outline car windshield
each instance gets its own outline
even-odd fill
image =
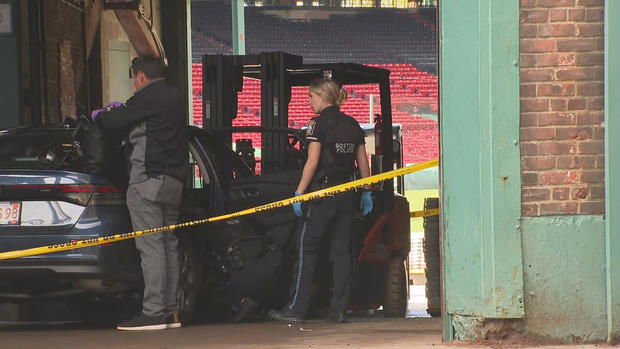
[[[29,130],[8,132],[0,133],[0,169],[75,169],[76,164],[70,161],[75,159],[77,151],[71,140],[71,133],[69,129],[44,129],[42,130]]]

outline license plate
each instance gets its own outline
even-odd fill
[[[21,208],[21,202],[0,202],[0,225],[18,225],[20,220]]]

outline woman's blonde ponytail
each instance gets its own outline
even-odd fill
[[[309,86],[309,90],[321,96],[324,100],[330,104],[334,105],[339,106],[347,99],[347,93],[338,83],[331,79],[322,78],[320,79],[316,79],[311,82]]]

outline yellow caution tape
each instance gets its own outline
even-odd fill
[[[381,182],[385,180],[430,168],[438,165],[438,160],[436,159],[410,166],[367,177],[310,193],[295,197],[247,209],[233,213],[210,218],[203,219],[150,229],[117,234],[89,239],[72,241],[68,242],[26,249],[4,252],[0,253],[0,260],[10,259],[43,254],[110,243],[138,237],[149,234],[178,229],[206,223],[224,220],[287,206],[297,202],[305,201],[309,201],[341,193],[356,188]]]
[[[410,212],[410,218],[427,217],[432,216],[439,215],[439,210],[440,209],[437,208],[433,209],[417,211]]]

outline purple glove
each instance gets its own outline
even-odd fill
[[[96,109],[91,112],[91,119],[94,121],[99,114],[105,111],[105,109]]]
[[[123,105],[123,103],[122,102],[114,101],[108,104],[104,108],[100,109],[93,110],[91,113],[91,119],[94,121],[99,114],[103,112],[110,111],[111,109],[119,107]]]
[[[119,107],[123,105],[123,103],[118,101],[112,101],[114,102],[110,102],[107,106],[106,104],[106,107],[111,109],[114,108]]]

